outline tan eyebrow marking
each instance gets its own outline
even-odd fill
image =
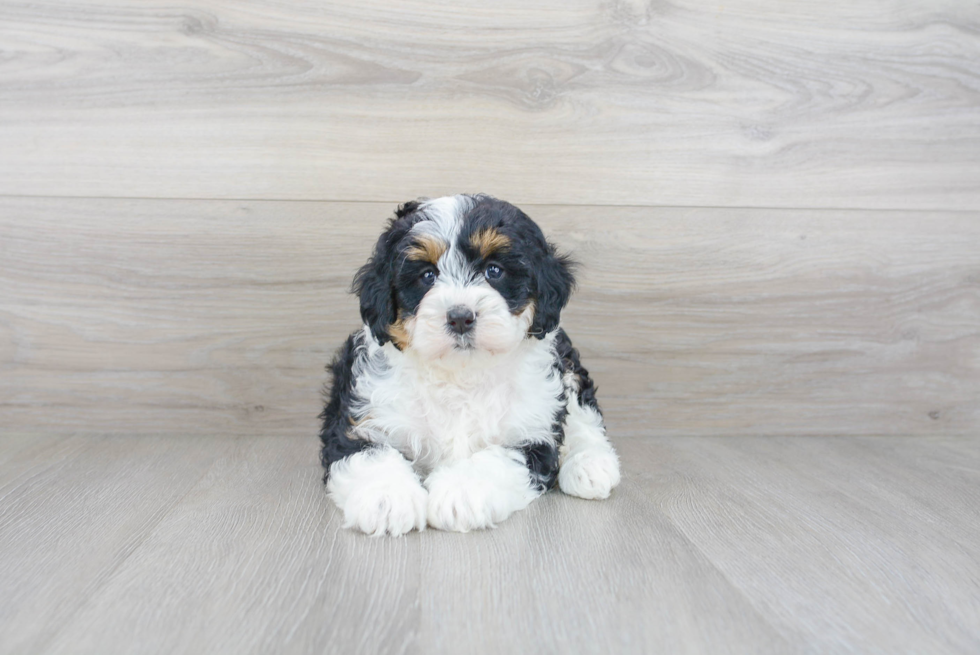
[[[425,261],[435,265],[447,249],[447,244],[443,241],[437,238],[427,235],[420,235],[415,238],[415,242],[406,252],[408,259],[419,261]]]
[[[509,237],[492,228],[486,228],[471,235],[470,240],[470,245],[479,252],[482,258],[487,258],[496,252],[509,249],[511,245],[511,241]]]

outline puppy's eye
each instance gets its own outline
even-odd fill
[[[437,277],[437,272],[431,269],[428,269],[421,274],[420,278],[423,284],[428,285],[432,285],[435,281]]]
[[[485,275],[488,280],[493,280],[498,279],[502,276],[503,272],[499,266],[495,264],[491,264],[487,266],[485,271]]]

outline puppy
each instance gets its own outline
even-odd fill
[[[533,221],[515,206],[485,195],[460,195],[403,204],[378,240],[371,258],[356,274],[352,290],[359,296],[363,327],[347,338],[330,367],[333,381],[321,420],[322,461],[328,493],[344,514],[345,525],[372,535],[398,535],[427,526],[460,532],[493,527],[557,484],[566,494],[591,499],[606,498],[620,480],[619,461],[606,435],[593,383],[558,320],[575,284],[568,258],[558,254]]]

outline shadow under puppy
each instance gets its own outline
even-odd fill
[[[323,418],[321,456],[328,492],[345,516],[345,525],[372,535],[398,535],[427,526],[458,532],[492,527],[557,484],[567,494],[590,499],[607,498],[620,479],[618,458],[607,439],[593,384],[558,320],[575,284],[568,259],[558,254],[533,221],[515,206],[485,195],[462,195],[405,203],[377,242],[372,258],[357,272],[354,282],[364,326],[349,337],[331,365],[333,381]]]

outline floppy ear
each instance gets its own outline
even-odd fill
[[[412,214],[422,205],[421,199],[419,200],[407,201],[399,206],[396,210],[395,214],[396,220]]]
[[[356,272],[351,291],[359,296],[361,318],[370,329],[375,339],[382,345],[391,340],[388,329],[396,319],[396,306],[394,281],[398,257],[397,245],[411,226],[404,221],[394,219],[389,222],[388,227],[378,240],[371,258]]]
[[[352,291],[359,296],[361,318],[370,329],[375,339],[383,346],[389,340],[388,327],[395,319],[393,280],[393,267],[386,256],[386,235],[381,235],[372,256],[355,274]]]
[[[558,254],[552,244],[547,244],[543,259],[533,269],[536,286],[536,303],[534,319],[529,332],[540,339],[558,327],[561,312],[568,301],[575,283],[573,271],[574,264],[568,256]]]

